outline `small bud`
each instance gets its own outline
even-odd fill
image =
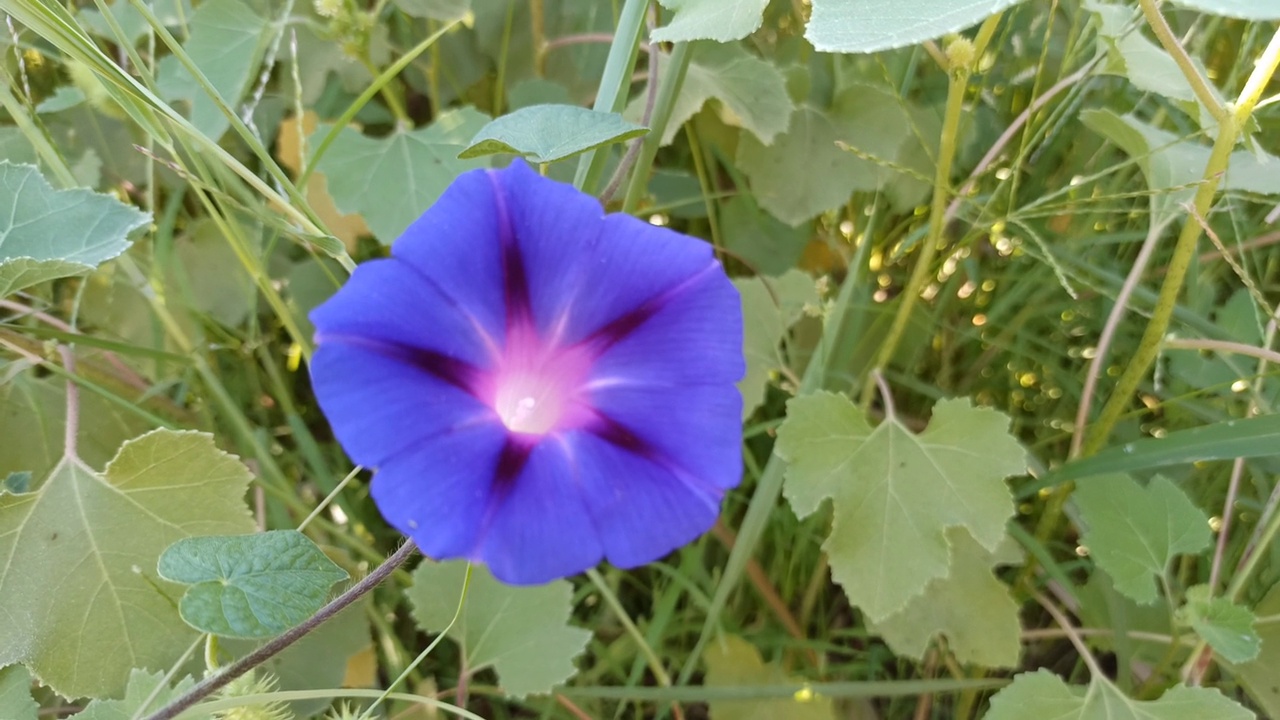
[[[950,67],[954,71],[971,68],[974,62],[976,54],[976,49],[971,41],[962,36],[957,36],[948,43],[945,51]]]
[[[337,17],[343,6],[343,0],[314,0],[313,6],[316,13],[322,17],[331,18]]]

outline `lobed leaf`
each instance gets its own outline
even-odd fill
[[[125,443],[101,474],[74,457],[65,457],[35,491],[24,494],[0,494],[0,618],[0,665],[22,661],[51,689],[66,697],[109,697],[124,692],[130,666],[166,668],[182,654],[194,635],[176,612],[174,587],[151,575],[162,550],[176,540],[192,535],[251,532],[254,524],[242,500],[251,475],[236,458],[217,449],[208,434],[157,430]],[[120,662],[102,662],[109,655]]]
[[[1231,663],[1244,663],[1259,656],[1262,641],[1254,629],[1256,619],[1253,613],[1224,597],[1212,597],[1208,585],[1196,585],[1187,590],[1185,604],[1178,611],[1177,618],[1180,623],[1190,626],[1220,657]]]
[[[810,515],[829,497],[833,505],[832,531],[823,546],[829,557],[833,576],[872,622],[880,622],[899,612],[933,580],[950,576],[950,547],[944,531],[950,527],[964,527],[982,547],[994,552],[1004,537],[1004,526],[1013,513],[1011,494],[1003,479],[1026,471],[1026,452],[1008,432],[1009,417],[992,410],[974,408],[967,400],[945,400],[936,404],[928,430],[916,436],[893,417],[872,430],[856,406],[842,395],[823,392],[790,400],[786,419],[778,431],[777,453],[789,462],[783,491],[799,517]]]
[[[572,609],[573,587],[564,579],[540,586],[510,586],[500,583],[482,566],[473,566],[471,581],[461,615],[447,635],[460,645],[467,668],[472,671],[493,667],[506,694],[517,697],[548,692],[556,685],[569,679],[576,671],[572,660],[584,651],[592,633],[568,624]],[[428,563],[421,564],[413,573],[413,584],[406,592],[418,625],[425,633],[439,632],[445,628],[456,612],[467,568],[466,562]]]
[[[1115,720],[1253,720],[1254,714],[1214,689],[1179,685],[1167,691],[1156,701],[1137,701],[1126,696],[1107,679],[1095,677],[1088,686],[1069,686],[1049,671],[1041,670],[1032,673],[1023,673],[1016,676],[1013,683],[994,695],[985,720],[1025,720],[1029,718],[1052,718],[1056,720],[1092,720],[1099,718]]]
[[[275,530],[251,535],[191,537],[180,540],[169,546],[160,557],[157,570],[160,576],[173,582],[190,585],[178,607],[184,621],[201,632],[228,637],[257,638],[273,636],[303,622],[324,605],[333,584],[348,578],[348,574],[334,563],[306,536],[295,530]]]
[[[766,386],[772,373],[788,365],[780,350],[780,344],[787,332],[802,317],[805,305],[815,305],[820,301],[813,279],[800,270],[791,270],[778,278],[761,277],[738,279],[733,281],[741,296],[744,327],[743,350],[747,365],[746,375],[737,385],[743,397],[743,418],[750,416],[764,400]]]
[[[1144,488],[1127,475],[1114,474],[1092,478],[1079,482],[1073,495],[1085,527],[1082,540],[1099,566],[1111,576],[1118,591],[1140,603],[1147,604],[1154,602],[1158,596],[1155,576],[1162,576],[1175,554],[1196,553],[1209,547],[1212,541],[1208,519],[1175,484],[1166,478],[1157,476]]]
[[[51,279],[86,274],[105,261],[116,257],[129,247],[128,233],[149,222],[150,216],[109,196],[83,189],[55,190],[34,166],[0,161],[0,298]]]

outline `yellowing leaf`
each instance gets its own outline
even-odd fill
[[[892,417],[873,430],[859,411],[845,396],[822,392],[789,401],[787,419],[778,430],[777,453],[790,462],[783,491],[800,517],[814,513],[825,499],[833,500],[832,532],[824,544],[834,577],[872,622],[879,622],[902,610],[930,581],[947,577],[950,571],[949,546],[944,532],[950,527],[963,527],[986,549],[993,552],[1005,536],[1004,526],[1014,510],[1005,478],[1025,471],[1025,452],[1008,432],[1009,419],[997,411],[973,408],[967,400],[944,400],[936,405],[927,431],[917,436]]]
[[[786,674],[777,664],[764,662],[758,650],[750,643],[739,637],[728,635],[709,645],[703,656],[708,668],[705,684],[710,687],[723,686],[752,686],[786,684],[803,681]],[[791,720],[832,720],[836,717],[832,700],[826,697],[816,696],[769,700],[719,700],[710,702],[710,720],[774,720],[780,718]]]
[[[254,525],[242,500],[251,475],[236,458],[218,450],[208,434],[157,430],[125,443],[101,474],[74,457],[64,458],[34,492],[0,496],[0,665],[22,661],[44,683],[66,697],[109,697],[123,693],[130,667],[168,668],[195,636],[179,616],[175,605],[180,589],[155,577],[157,557],[172,542],[191,535],[252,532]]]
[[[947,539],[951,545],[951,563],[949,577],[931,580],[923,593],[910,600],[902,611],[872,625],[871,629],[883,637],[895,653],[922,660],[933,638],[940,633],[946,637],[948,648],[959,661],[989,667],[1015,667],[1018,663],[1021,647],[1019,609],[1006,586],[995,577],[992,571],[993,565],[1017,563],[1021,557],[1017,549],[1008,539],[993,553],[980,546],[966,530],[954,527],[947,530]]]
[[[1140,603],[1148,604],[1157,600],[1157,585],[1155,577],[1163,574],[1175,554],[1196,553],[1209,547],[1212,540],[1207,518],[1175,484],[1159,475],[1144,488],[1127,475],[1112,474],[1080,480],[1073,497],[1086,527],[1082,539],[1098,565],[1111,576],[1117,590]]]
[[[1016,676],[1013,683],[992,697],[990,710],[983,720],[1026,720],[1030,718],[1061,720],[1186,720],[1252,720],[1254,714],[1226,697],[1216,689],[1175,686],[1155,701],[1137,701],[1126,696],[1105,678],[1096,678],[1087,686],[1069,686],[1053,673],[1041,670]]]
[[[461,646],[468,670],[476,671],[490,666],[497,672],[500,684],[509,695],[518,696],[548,692],[556,685],[569,679],[576,671],[572,660],[583,651],[592,633],[568,624],[572,608],[572,586],[562,579],[542,586],[510,586],[499,583],[483,566],[475,566],[461,616],[447,635]],[[440,632],[455,614],[466,571],[466,562],[428,563],[419,566],[413,573],[414,584],[406,591],[419,627],[426,632]]]

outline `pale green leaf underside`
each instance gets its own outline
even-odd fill
[[[828,52],[869,53],[912,45],[967,28],[1016,3],[1020,0],[813,0],[813,10],[805,35],[817,50]]]
[[[1245,663],[1259,656],[1262,641],[1254,629],[1256,619],[1253,613],[1246,608],[1235,604],[1225,597],[1210,597],[1208,585],[1196,585],[1186,591],[1186,603],[1178,612],[1178,621],[1190,627],[1208,643],[1218,656],[1232,663]]]
[[[960,528],[949,528],[946,535],[951,547],[950,575],[946,578],[932,580],[921,594],[909,601],[903,610],[871,626],[872,631],[882,636],[896,654],[922,659],[938,634],[946,636],[948,648],[960,662],[987,667],[1017,667],[1021,648],[1021,628],[1018,603],[1013,600],[1008,587],[993,575],[994,565],[1016,563],[1021,559],[1017,547],[1008,539],[993,553],[979,545],[968,532]]]
[[[1098,565],[1112,577],[1117,590],[1140,603],[1151,603],[1157,599],[1157,577],[1163,574],[1175,554],[1199,552],[1209,547],[1212,540],[1207,518],[1178,487],[1166,478],[1156,477],[1144,488],[1128,476],[1115,474],[1093,477],[1079,482],[1073,496],[1086,528],[1082,539]]]
[[[1188,720],[1247,720],[1254,718],[1253,713],[1224,696],[1216,689],[1176,686],[1154,701],[1138,701],[1127,697],[1106,679],[1095,678],[1089,686],[1069,686],[1055,675],[1045,670],[1017,675],[1012,683],[992,697],[990,710],[984,720],[1025,720],[1029,718],[1060,720]]]
[[[829,556],[833,578],[843,586],[852,603],[860,607],[873,623],[900,611],[933,580],[949,576],[949,546],[944,533],[948,527],[964,527],[984,547],[993,552],[1004,537],[1004,526],[1014,509],[1005,478],[1026,471],[1025,450],[1008,434],[1009,417],[992,410],[974,408],[967,400],[943,400],[935,406],[928,430],[916,436],[893,418],[873,430],[853,403],[843,396],[822,392],[789,401],[786,422],[779,428],[777,451],[788,463],[784,492],[799,517],[810,515],[829,497],[833,504],[832,532],[823,546]]]
[[[624,141],[647,134],[648,128],[627,121],[617,113],[600,112],[571,105],[543,104],[521,108],[487,123],[471,140],[469,146],[457,156],[462,160],[500,153],[512,153],[520,155],[536,163],[552,163],[606,145]]]
[[[483,566],[475,566],[462,615],[448,634],[462,649],[468,667],[474,670],[492,666],[504,691],[514,696],[544,693],[567,680],[576,672],[573,659],[584,651],[592,633],[568,624],[572,609],[572,586],[564,579],[533,587],[508,586],[498,582]],[[414,584],[406,591],[419,627],[425,632],[440,632],[455,614],[466,571],[466,562],[432,563],[421,564],[413,573]]]
[[[0,718],[7,720],[37,720],[39,707],[31,696],[31,677],[26,668],[20,665],[11,665],[0,669]]]
[[[771,143],[777,135],[787,129],[794,106],[787,92],[785,78],[775,65],[751,54],[738,44],[723,44],[712,42],[698,42],[690,49],[689,66],[662,138],[662,145],[670,145],[683,125],[713,99],[719,102],[720,115],[726,123],[743,127],[765,144]],[[637,119],[642,118],[647,89],[636,96],[625,111],[628,118]],[[664,55],[661,61],[666,62],[669,56]]]
[[[102,474],[73,459],[63,460],[34,492],[20,495],[0,494],[0,665],[24,662],[40,680],[65,697],[117,697],[124,689],[130,667],[166,668],[184,651],[194,635],[174,609],[178,588],[155,578],[154,569],[161,552],[175,540],[192,535],[252,532],[253,522],[242,500],[251,475],[237,459],[218,450],[208,434],[157,430],[124,444]]]
[[[194,537],[179,540],[164,551],[158,563],[159,576],[171,581],[190,585],[180,604],[181,617],[199,631],[228,637],[257,638],[273,636],[304,621],[324,605],[333,584],[347,578],[347,573],[336,565],[306,536],[294,530],[275,530],[251,535]]]
[[[389,245],[415,220],[436,201],[457,175],[468,170],[488,166],[488,160],[459,160],[457,155],[489,120],[487,116],[470,107],[443,113],[429,126],[411,131],[398,131],[384,138],[370,138],[351,128],[343,128],[316,168],[328,178],[328,188],[338,208],[344,213],[359,213],[381,242]],[[313,148],[328,129],[322,125],[309,143]]]
[[[1269,20],[1280,20],[1280,4],[1272,0],[1174,0],[1175,4],[1210,14],[1241,19],[1262,21]]]
[[[792,269],[778,278],[759,277],[738,279],[733,281],[740,294],[744,325],[743,349],[747,367],[746,376],[737,384],[743,399],[743,417],[750,416],[763,401],[771,373],[787,365],[778,346],[784,335],[793,324],[800,319],[806,304],[816,304],[819,300],[814,280],[801,271]]]
[[[708,668],[704,684],[708,687],[743,687],[790,684],[803,681],[789,675],[776,663],[765,663],[759,651],[745,639],[732,635],[726,635],[710,643],[702,656]],[[747,700],[719,700],[709,702],[711,720],[774,720],[782,718],[789,720],[833,720],[837,717],[832,699],[818,695],[812,701],[802,702],[789,698],[770,700],[757,699]]]
[[[768,0],[660,0],[661,4],[675,13],[666,26],[654,30],[650,37],[656,42],[677,42],[699,40],[713,40],[726,43],[741,39],[762,27],[763,13],[768,4]]]
[[[48,183],[35,166],[0,162],[0,297],[51,279],[85,274],[103,262],[119,255],[130,245],[129,232],[147,223],[151,216],[122,203],[110,196],[84,189],[56,190]]]

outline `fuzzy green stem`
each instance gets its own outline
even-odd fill
[[[1198,70],[1183,46],[1174,35],[1165,18],[1158,8],[1155,0],[1139,0],[1139,4],[1148,24],[1164,49],[1169,53],[1186,78],[1199,101],[1207,108],[1214,119],[1221,123],[1228,112],[1213,90],[1207,79]]]
[[[950,177],[956,150],[964,98],[972,65],[957,65],[950,69],[950,78],[934,181],[934,189],[930,211],[929,230],[906,286],[901,295],[901,301],[885,341],[881,345],[873,369],[886,367],[893,358],[922,290],[928,281],[938,249],[943,241],[947,206],[950,196]],[[863,382],[860,403],[864,410],[869,407],[876,388],[875,383]]]
[[[613,112],[619,109],[625,98],[625,90],[629,86],[649,0],[626,0],[621,11],[616,31],[605,65],[593,107],[597,112]],[[607,154],[595,149],[582,154],[574,178],[574,187],[592,194],[603,171]]]

